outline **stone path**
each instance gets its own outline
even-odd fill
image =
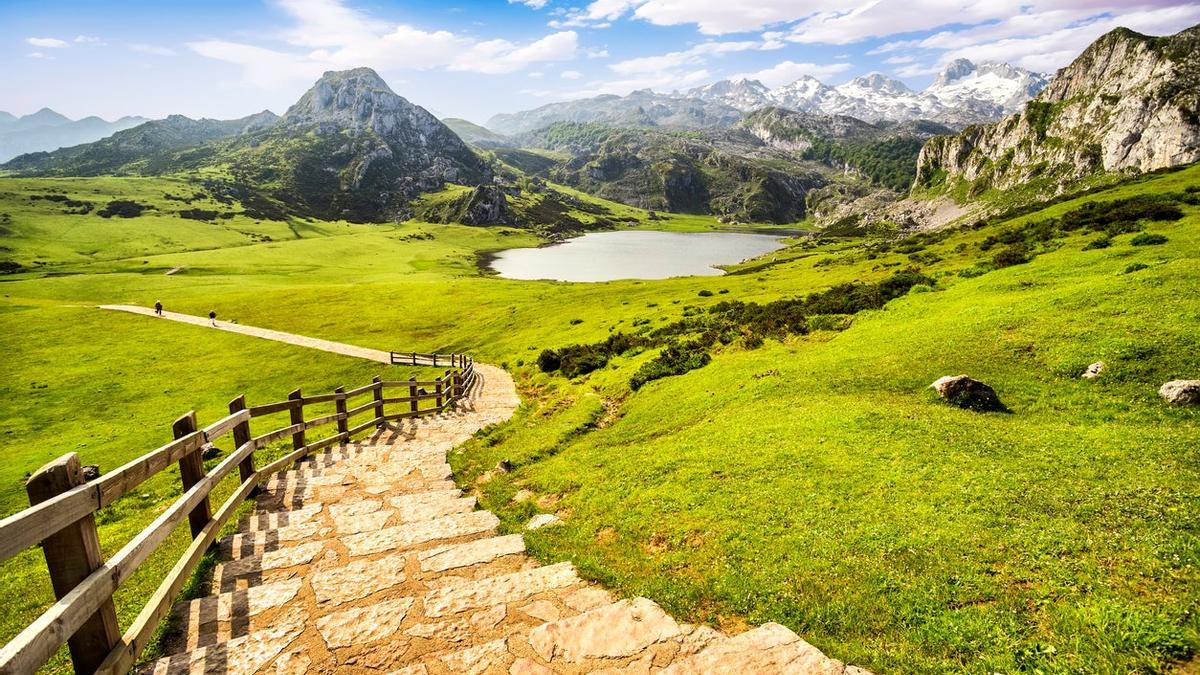
[[[390,364],[390,356],[389,352],[278,331],[233,323],[218,319],[215,323],[216,329],[310,348]],[[174,312],[164,311],[162,318],[209,328],[215,328],[208,318]],[[156,316],[152,308],[129,305],[101,305],[100,309],[126,312],[152,317]]]
[[[221,540],[210,595],[175,606],[180,633],[166,656],[142,669],[154,675],[356,673],[400,675],[598,673],[719,673],[864,675],[866,671],[831,660],[782,625],[767,624],[732,637],[708,627],[678,623],[648,598],[617,600],[601,588],[583,581],[569,562],[543,566],[527,555],[522,534],[498,535],[499,520],[454,484],[446,454],[481,428],[509,419],[519,402],[511,377],[499,368],[476,363],[477,381],[456,410],[387,427],[368,440],[332,448],[268,479],[256,499],[254,512],[239,523],[238,532]],[[385,353],[274,331],[218,322],[221,329],[366,358]],[[205,326],[208,320],[169,312],[167,318]],[[154,315],[151,309],[107,305],[107,309]]]

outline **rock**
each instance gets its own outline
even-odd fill
[[[439,572],[489,562],[497,558],[524,552],[525,548],[523,538],[520,534],[482,539],[418,552],[417,556],[422,570],[428,572]]]
[[[513,464],[508,460],[501,460],[496,466],[496,470],[503,473],[510,473],[513,469]]]
[[[99,465],[86,465],[82,467],[82,476],[85,481],[92,481],[98,479],[101,474]]]
[[[538,514],[529,520],[526,526],[526,530],[534,530],[550,526],[561,525],[563,521],[553,514]]]
[[[1099,376],[1105,368],[1105,362],[1099,361],[1089,365],[1081,376],[1083,379],[1093,379]]]
[[[374,603],[369,606],[342,611],[318,619],[316,623],[318,630],[329,649],[369,643],[389,637],[398,631],[414,601],[412,598],[401,598]]]
[[[557,564],[510,574],[492,577],[429,592],[423,599],[426,617],[441,617],[464,611],[480,609],[521,600],[549,590],[566,588],[581,582],[570,563]]]
[[[655,603],[645,598],[636,598],[631,600],[625,600],[563,620],[538,626],[529,635],[529,641],[534,651],[546,661],[561,659],[569,662],[590,658],[621,658],[635,655],[651,645],[674,638],[681,634],[681,627]]]
[[[961,408],[984,412],[989,411],[1008,411],[1001,401],[993,388],[966,375],[942,377],[930,385],[943,399]]]
[[[1200,405],[1200,380],[1178,380],[1164,383],[1159,391],[1160,396],[1171,405]]]
[[[202,448],[201,454],[202,460],[210,460],[220,456],[223,453],[220,449],[213,445],[207,445]]]

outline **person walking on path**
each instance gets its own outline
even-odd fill
[[[156,301],[154,306],[155,310],[155,314],[159,316],[163,316],[163,306],[161,301]]]
[[[209,316],[212,327],[216,327],[216,314],[215,309],[214,311],[210,311]]]

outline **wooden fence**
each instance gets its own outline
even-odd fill
[[[0,521],[0,564],[30,547],[41,544],[57,602],[0,650],[0,674],[26,675],[40,668],[67,642],[76,673],[124,673],[133,665],[222,527],[262,481],[314,452],[348,440],[363,431],[375,429],[389,421],[443,412],[455,406],[476,383],[474,360],[467,356],[404,353],[402,363],[420,365],[455,364],[440,377],[427,381],[374,379],[371,383],[348,391],[341,387],[330,393],[307,397],[298,388],[282,401],[249,407],[243,395],[231,400],[227,416],[200,429],[194,411],[181,416],[172,426],[174,440],[90,482],[84,481],[78,456],[71,452],[39,469],[26,484],[31,506]],[[94,514],[176,462],[180,468],[183,494],[142,531],[106,561],[102,558]],[[120,632],[113,601],[114,593],[187,516],[193,541],[124,634]],[[206,446],[230,433],[236,448],[210,470],[205,469],[201,456]],[[208,499],[215,486],[236,468],[241,483],[214,513]],[[259,468],[255,464],[255,450],[289,437],[293,448],[288,454]],[[251,430],[252,419],[287,411],[290,424],[254,437]],[[305,406],[334,403],[335,412],[306,420]],[[310,442],[308,431],[333,425],[337,433]],[[402,405],[400,412],[386,413],[386,405]],[[405,396],[387,396],[398,388]]]

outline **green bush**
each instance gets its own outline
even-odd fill
[[[1088,242],[1082,249],[1083,251],[1109,248],[1112,243],[1112,239],[1107,235],[1103,235]]]
[[[927,293],[933,290],[932,286],[925,284],[916,284],[909,289],[909,294]]]
[[[1130,243],[1134,246],[1138,246],[1159,245],[1167,243],[1168,239],[1166,236],[1155,233],[1141,233],[1132,238]]]
[[[703,289],[698,292],[698,297],[709,297],[713,296],[713,292],[707,289]]]
[[[1125,268],[1124,272],[1128,274],[1149,268],[1149,265],[1142,263],[1132,263]]]
[[[651,381],[674,375],[680,375],[707,365],[712,360],[705,346],[698,342],[693,341],[684,343],[672,342],[654,359],[642,365],[635,373],[630,381],[630,385],[633,390],[638,390],[645,384]]]
[[[537,360],[538,366],[542,372],[549,373],[558,370],[561,365],[561,359],[557,351],[546,349],[541,352]]]
[[[1027,245],[1022,243],[1012,245],[995,254],[992,259],[992,264],[997,268],[1002,268],[1027,263],[1031,258],[1030,251]]]

